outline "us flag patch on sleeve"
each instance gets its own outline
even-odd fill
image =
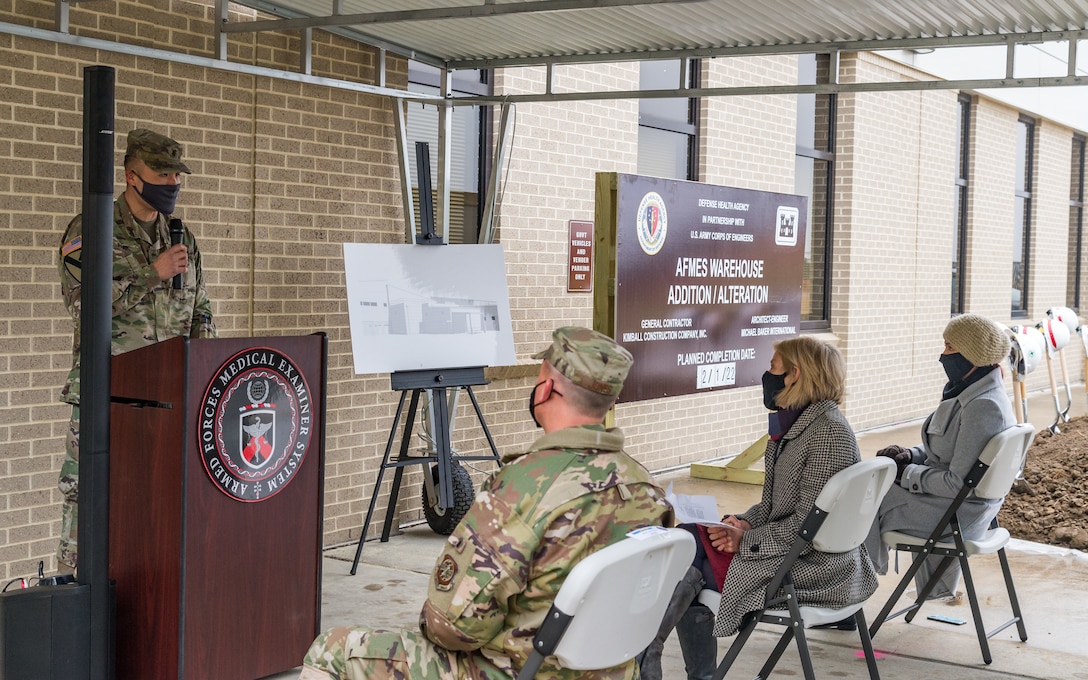
[[[61,249],[61,255],[66,256],[77,250],[80,250],[82,246],[82,235],[75,237],[63,245]]]

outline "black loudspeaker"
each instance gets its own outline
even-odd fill
[[[0,592],[0,680],[78,680],[89,677],[90,585],[73,583],[57,586],[41,586]]]

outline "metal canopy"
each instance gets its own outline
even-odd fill
[[[544,91],[513,95],[452,97],[444,86],[439,107],[440,159],[449,157],[449,108],[460,105],[500,104],[505,122],[506,107],[520,102],[675,97],[698,97],[811,92],[821,93],[921,89],[978,89],[1085,85],[1088,77],[1077,76],[1077,48],[1081,39],[1088,39],[1088,0],[717,0],[233,0],[276,18],[228,21],[227,0],[217,0],[219,21],[215,27],[219,58],[226,54],[226,40],[231,33],[301,30],[304,51],[308,49],[310,32],[316,28],[334,31],[389,52],[438,67],[447,75],[453,70],[546,66]],[[730,57],[806,53],[831,54],[831,68],[827,83],[690,88],[683,85],[663,90],[553,92],[553,68],[564,64],[626,62],[655,59]],[[910,49],[922,52],[944,47],[1003,45],[1006,51],[1004,78],[952,80],[931,79],[839,83],[839,52]],[[1025,78],[1015,76],[1017,44],[1067,42],[1067,70],[1064,75]],[[449,197],[447,169],[439,163],[438,195]],[[495,199],[488,193],[488,214],[480,234],[481,243],[491,239],[490,210]],[[440,203],[438,218],[441,233],[447,234],[448,213]],[[403,128],[398,127],[398,149],[405,167]],[[494,156],[500,160],[505,140],[504,129]],[[412,233],[411,210],[406,211],[406,234]],[[412,205],[405,180],[403,202]],[[304,53],[300,62],[305,69],[309,62]]]
[[[283,18],[225,23],[218,29],[227,34],[236,32],[337,27],[357,35],[359,39],[401,55],[447,69],[492,68],[525,65],[638,60],[642,59],[913,48],[1076,40],[1088,37],[1088,0],[828,0],[646,0],[238,0],[242,4]]]
[[[68,34],[68,5],[84,0],[55,0],[56,32],[0,23],[0,31],[106,49],[143,52],[159,58],[190,61],[214,68],[251,72],[366,91],[398,99],[437,103],[439,135],[438,220],[442,235],[448,234],[448,169],[451,107],[500,104],[505,124],[507,107],[521,102],[814,93],[939,89],[974,90],[1087,85],[1088,76],[1077,75],[1078,45],[1088,37],[1088,0],[707,0],[216,0],[212,59],[131,46]],[[651,90],[552,91],[554,68],[566,64],[625,62],[655,59],[732,57],[804,53],[831,54],[828,80],[816,84],[750,85],[710,88],[685,87]],[[892,80],[881,82],[840,82],[838,53],[883,50],[931,51],[941,47],[1002,45],[1006,51],[1004,76],[995,78]],[[380,62],[373,85],[311,75],[312,29],[322,29],[378,48]],[[231,63],[226,59],[229,36],[263,31],[299,31],[299,73]],[[544,91],[494,96],[452,96],[449,86],[451,70],[545,66]],[[437,96],[386,87],[384,61],[388,52],[441,68],[443,87]],[[1030,43],[1066,43],[1065,74],[1026,78],[1016,73],[1017,46]],[[396,119],[407,236],[413,231],[402,107],[396,106]],[[260,19],[231,19],[229,9],[234,4],[257,10]],[[494,152],[498,163],[507,140],[504,127]],[[490,239],[490,218],[481,232],[481,240]],[[488,195],[489,217],[494,201],[494,181]]]

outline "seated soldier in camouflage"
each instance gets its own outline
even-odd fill
[[[672,510],[646,469],[623,451],[624,436],[618,428],[606,429],[601,422],[619,394],[632,361],[631,355],[608,337],[585,328],[567,327],[554,331],[552,344],[533,358],[544,359],[529,401],[529,413],[545,433],[526,453],[505,456],[504,465],[482,488],[470,510],[448,539],[436,563],[417,631],[386,631],[363,628],[335,628],[319,636],[307,654],[300,680],[354,680],[372,678],[508,680],[516,675],[529,656],[533,638],[570,570],[584,557],[622,539],[630,530],[649,525],[672,525]],[[544,678],[632,679],[638,668],[634,661],[600,672],[578,672],[551,665],[548,659],[536,677]]]

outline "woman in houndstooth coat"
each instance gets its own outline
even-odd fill
[[[696,558],[673,594],[656,637],[639,660],[642,680],[662,680],[660,657],[666,640],[675,628],[684,657],[687,680],[712,680],[716,669],[715,637],[734,635],[747,614],[764,608],[769,583],[796,539],[801,526],[830,477],[861,459],[855,435],[838,407],[844,395],[845,365],[837,348],[805,336],[776,343],[769,371],[763,375],[763,400],[769,411],[764,483],[761,501],[742,514],[723,518],[723,526],[680,525],[698,536]],[[792,574],[800,604],[838,609],[866,600],[877,588],[876,574],[864,546],[843,554],[820,553],[809,546],[800,555]],[[702,588],[712,588],[723,593],[717,616],[695,599]],[[847,629],[853,619],[824,626]]]
[[[806,336],[777,343],[770,370],[764,377],[764,402],[777,410],[770,415],[769,440],[765,455],[765,478],[761,501],[742,514],[725,518],[726,527],[709,527],[708,534],[712,549],[734,553],[724,579],[721,602],[713,632],[718,637],[735,634],[747,613],[764,608],[767,586],[797,537],[798,531],[827,481],[836,473],[861,459],[854,432],[837,406],[844,393],[845,368],[840,353],[831,346]],[[838,609],[866,600],[877,588],[876,574],[864,546],[842,554],[821,553],[810,546],[803,551],[792,573],[800,604]]]

